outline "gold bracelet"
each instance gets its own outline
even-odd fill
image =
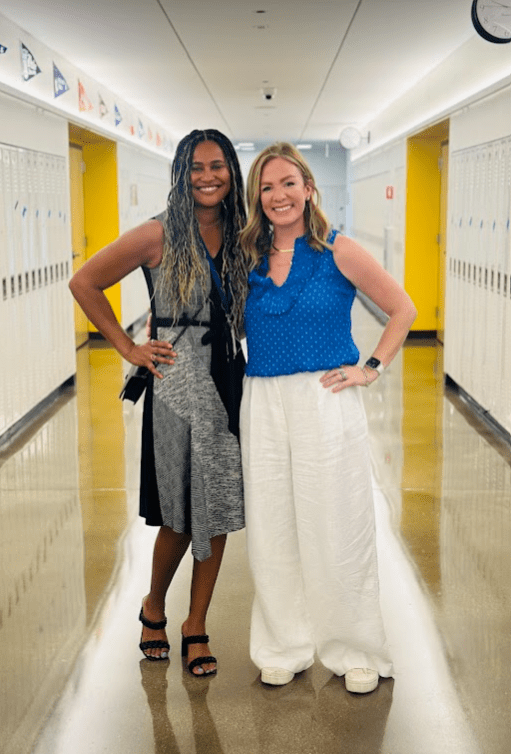
[[[368,387],[369,386],[369,382],[368,375],[365,368],[365,364],[363,367],[360,367],[361,371],[363,374],[365,378],[365,382],[363,386],[362,384],[363,387]]]

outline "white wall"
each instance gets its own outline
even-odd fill
[[[395,143],[387,146],[360,159],[351,165],[352,181],[351,191],[352,223],[350,235],[372,253],[375,258],[402,284],[404,279],[404,249],[406,192],[405,180],[406,158],[406,140],[400,140]],[[392,187],[393,199],[387,199],[387,187]]]
[[[25,100],[39,105],[46,111],[61,116],[65,120],[69,119],[111,139],[142,145],[147,149],[168,157],[172,154],[172,144],[169,134],[157,123],[151,120],[128,103],[64,59],[37,39],[0,14],[0,41],[7,51],[1,55],[0,76],[0,90],[15,94],[19,100]],[[38,71],[25,81],[22,75],[20,48],[21,43],[29,50],[37,64]],[[67,89],[55,87],[54,65],[66,82]]]
[[[368,123],[363,125],[363,130],[370,132],[370,142],[354,151],[353,155],[357,157],[375,150],[407,134],[418,133],[431,123],[437,122],[491,93],[511,84],[511,59],[507,45],[492,45],[474,34],[468,41],[456,50],[444,61]]]
[[[127,144],[119,143],[117,152],[119,197],[119,214],[120,232],[123,233],[165,210],[167,196],[170,185],[170,164],[148,153],[143,152]],[[121,282],[121,293],[122,325],[126,328],[142,317],[149,307],[148,291],[142,272],[139,268]]]

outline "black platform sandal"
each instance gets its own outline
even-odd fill
[[[217,659],[213,656],[202,656],[194,659],[187,666],[189,672],[196,677],[202,677],[214,675],[217,673],[217,669],[205,671],[201,674],[197,674],[193,673],[194,668],[204,664],[217,663]],[[188,646],[191,644],[209,644],[209,635],[194,635],[189,637],[182,636],[182,644],[181,651],[182,657],[187,657],[188,653]]]
[[[161,640],[141,641],[139,647],[148,661],[161,661],[169,659],[170,646],[168,642]],[[143,606],[140,611],[139,618],[143,625],[144,626],[152,630],[161,630],[165,628],[167,624],[167,620],[165,617],[162,621],[156,622],[150,621],[143,615]],[[151,649],[156,649],[160,648],[167,651],[165,655],[161,654],[156,656],[146,654],[146,650]]]

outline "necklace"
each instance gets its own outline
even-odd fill
[[[199,226],[202,228],[209,228],[217,226],[221,221],[219,218],[216,222],[209,224],[201,224],[199,221]]]
[[[276,250],[277,252],[290,253],[294,251],[294,248],[288,249],[281,249],[277,248],[274,244],[272,244],[272,248]]]

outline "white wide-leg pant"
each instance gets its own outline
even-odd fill
[[[315,651],[324,665],[339,676],[352,668],[372,668],[386,678],[393,672],[386,645],[379,602],[374,516],[366,420],[359,387],[349,388],[334,394],[319,383],[323,371],[267,378],[245,377],[241,414],[241,438],[245,495],[248,555],[255,586],[250,645],[251,658],[258,667],[276,666],[294,672],[304,670],[313,663]]]

